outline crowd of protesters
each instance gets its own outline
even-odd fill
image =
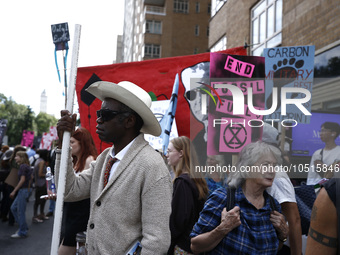
[[[301,223],[293,185],[287,174],[268,170],[277,169],[288,160],[279,148],[278,131],[264,128],[262,140],[247,144],[237,156],[237,162],[230,162],[222,155],[208,155],[206,165],[213,166],[234,163],[237,171],[226,173],[201,173],[194,170],[198,163],[196,149],[188,137],[181,136],[170,141],[167,151],[163,153],[166,160],[144,140],[143,134],[160,135],[161,129],[157,120],[150,109],[151,100],[147,93],[135,84],[128,82],[115,84],[101,81],[91,85],[87,91],[102,101],[102,106],[97,112],[97,133],[100,139],[113,145],[97,156],[91,136],[84,144],[86,135],[77,136],[81,132],[91,135],[85,128],[75,128],[75,116],[64,110],[57,126],[59,139],[58,147],[55,151],[55,173],[58,181],[60,166],[63,131],[71,132],[73,140],[67,165],[65,189],[65,203],[70,209],[64,211],[62,239],[59,254],[76,254],[74,236],[78,231],[87,230],[86,247],[89,254],[126,254],[133,249],[145,254],[306,254],[336,254],[339,245],[337,223],[336,189],[337,181],[330,173],[328,182],[321,187],[311,215],[311,223],[306,250],[302,244]],[[49,217],[44,213],[45,201],[39,198],[48,192],[43,184],[47,167],[52,161],[44,156],[46,151],[37,151],[38,157],[31,163],[24,147],[17,146],[12,150],[3,145],[1,152],[1,180],[2,186],[1,219],[11,224],[18,223],[19,229],[11,238],[22,238],[28,235],[25,215],[26,203],[34,182],[35,196],[33,223],[41,223]],[[313,156],[311,165],[324,164],[331,151],[337,151],[338,147],[334,142],[340,132],[339,124],[328,122],[321,125],[321,140],[327,145]],[[86,202],[79,213],[87,214],[85,223],[68,240],[68,226],[77,219],[75,206],[79,205],[78,201]],[[254,172],[240,171],[241,166],[249,166],[259,170]],[[83,147],[90,145],[94,148],[93,153]],[[328,165],[340,164],[333,160]],[[329,207],[331,215],[325,216]],[[340,159],[332,153],[331,158]]]
[[[13,238],[22,238],[28,236],[28,227],[26,215],[26,206],[31,197],[34,201],[33,208],[33,214],[32,223],[42,223],[49,218],[45,212],[46,199],[39,198],[42,196],[47,194],[46,183],[45,179],[46,167],[50,165],[51,161],[51,151],[43,149],[35,150],[35,147],[29,148],[19,145],[11,148],[4,144],[2,147],[0,159],[0,189],[1,193],[0,215],[0,219],[3,223],[7,222],[9,226],[19,225],[19,230],[10,236]],[[54,208],[49,208],[50,216],[53,215]]]

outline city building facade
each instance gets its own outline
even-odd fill
[[[209,47],[210,51],[221,50],[246,45],[248,46],[248,55],[261,56],[264,48],[306,45],[315,45],[314,83],[312,97],[312,110],[320,110],[334,112],[340,112],[340,17],[340,2],[336,0],[251,0],[244,1],[233,0],[212,0],[212,16],[210,22]]]
[[[121,56],[120,62],[140,61],[150,59],[178,56],[197,54],[209,51],[208,48],[209,26],[211,4],[211,0],[125,0],[125,7],[124,27],[122,43],[122,52],[116,54]]]

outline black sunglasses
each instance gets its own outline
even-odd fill
[[[123,112],[115,111],[107,109],[101,109],[96,112],[97,114],[97,118],[101,118],[103,122],[109,121],[114,118],[118,115],[121,114],[126,113],[128,112]]]

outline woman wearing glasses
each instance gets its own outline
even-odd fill
[[[228,176],[228,186],[234,190],[234,194],[230,193],[224,188],[217,189],[209,197],[205,204],[198,221],[193,228],[191,235],[191,249],[196,253],[201,253],[217,255],[220,254],[259,254],[276,255],[279,248],[286,241],[288,233],[288,228],[283,215],[279,212],[280,208],[279,203],[266,192],[266,188],[271,186],[275,177],[274,166],[281,163],[281,151],[274,146],[261,142],[247,144],[239,154],[239,159],[236,165],[236,171],[231,171]],[[226,206],[232,208],[227,212]],[[235,201],[231,204],[231,200]]]

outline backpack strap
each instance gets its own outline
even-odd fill
[[[273,197],[269,194],[268,193],[270,204],[270,206],[273,212],[275,209],[275,211],[279,211],[277,207]]]
[[[234,188],[227,187],[227,199],[226,210],[228,211],[232,209],[235,205],[235,193],[236,189]],[[270,201],[270,206],[273,212],[275,210],[278,211],[279,211],[276,205],[274,198],[269,194],[268,193],[269,203]],[[339,189],[340,191],[340,186]],[[340,195],[339,198],[340,200]],[[340,201],[339,204],[340,206]],[[339,211],[340,213],[340,208]],[[340,185],[340,182],[339,183]],[[340,224],[340,221],[339,222]]]
[[[235,193],[236,189],[234,188],[227,187],[227,199],[226,210],[229,211],[234,207],[235,203]]]
[[[321,161],[323,162],[323,153],[324,149],[321,149],[320,153],[321,157]]]

